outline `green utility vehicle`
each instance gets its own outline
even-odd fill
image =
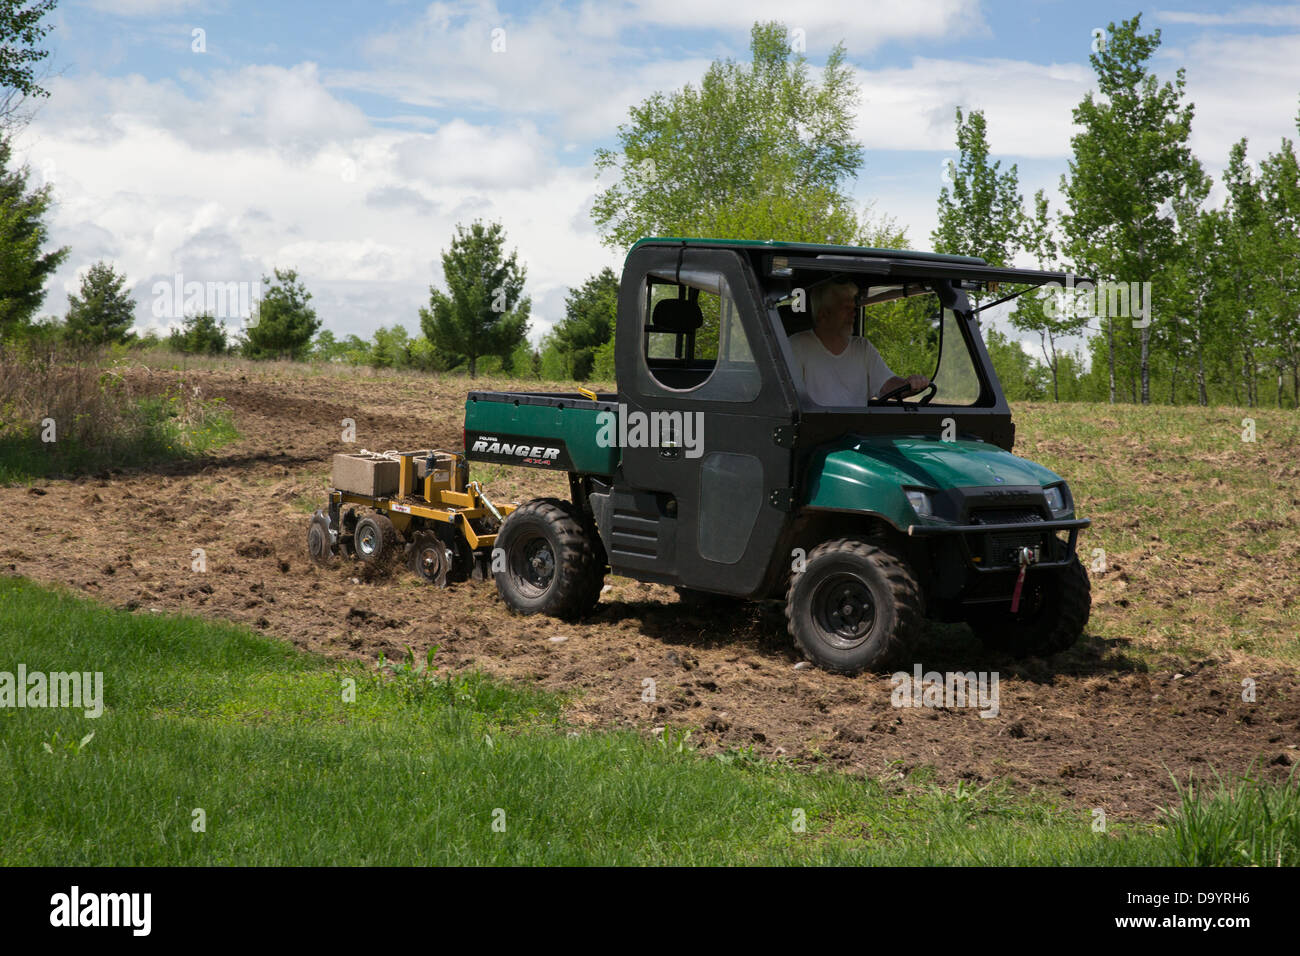
[[[617,394],[471,391],[466,404],[465,453],[469,459],[568,472],[571,500],[536,499],[507,515],[495,541],[493,571],[501,597],[514,611],[578,618],[595,608],[606,572],[674,586],[689,598],[784,599],[790,634],[807,657],[824,668],[849,673],[904,660],[925,618],[967,622],[985,643],[1018,655],[1049,655],[1073,645],[1089,620],[1090,581],[1075,552],[1081,520],[1066,482],[1051,470],[1012,454],[1015,425],[980,335],[978,315],[1006,285],[1016,294],[1067,275],[989,266],[982,259],[877,249],[754,241],[654,238],[637,242],[627,257],[619,291],[615,340]],[[818,290],[834,284],[852,301],[853,331],[873,344],[900,379],[917,373],[931,381],[917,393],[906,383],[847,405],[818,405],[800,355],[819,303],[832,299]]]

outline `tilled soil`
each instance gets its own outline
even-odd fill
[[[977,708],[896,708],[890,675],[839,676],[801,665],[777,607],[718,602],[699,607],[682,604],[673,589],[610,577],[597,614],[581,624],[509,615],[490,582],[467,582],[442,590],[423,586],[405,569],[374,577],[347,560],[325,570],[309,563],[304,549],[308,511],[325,498],[331,454],[341,450],[460,446],[464,380],[358,378],[227,371],[184,373],[187,381],[226,401],[244,438],[204,460],[0,491],[11,529],[0,549],[0,572],[75,588],[135,612],[178,611],[238,622],[328,656],[371,659],[439,646],[437,660],[445,671],[470,668],[567,692],[571,722],[599,728],[686,729],[705,752],[741,748],[877,777],[904,778],[926,766],[925,783],[1007,781],[1012,787],[1119,817],[1149,817],[1176,797],[1172,779],[1254,771],[1279,780],[1289,773],[1300,742],[1300,707],[1295,668],[1228,653],[1203,660],[1133,654],[1150,636],[1099,637],[1093,631],[1124,633],[1122,627],[1095,628],[1068,655],[1019,662],[985,651],[963,627],[932,627],[915,655],[926,671],[999,672],[998,715],[984,717]],[[563,477],[520,470],[475,469],[495,499],[516,502],[541,494],[568,496]],[[1117,621],[1144,597],[1115,576],[1094,578],[1094,622]],[[177,373],[140,371],[141,384],[163,386]],[[341,443],[344,418],[356,422],[356,445]],[[1255,702],[1242,701],[1244,679],[1255,682]]]

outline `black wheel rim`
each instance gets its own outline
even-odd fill
[[[814,620],[827,642],[834,647],[847,650],[858,647],[869,638],[876,622],[876,608],[870,587],[863,578],[851,573],[839,573],[830,576],[819,584],[813,596],[812,609]]]
[[[521,589],[535,598],[546,592],[553,582],[555,575],[555,556],[550,542],[543,534],[535,533],[520,538],[514,544],[510,561],[512,574]]]

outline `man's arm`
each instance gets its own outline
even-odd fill
[[[889,367],[871,342],[864,339],[868,355],[867,361],[871,383],[884,381],[879,387],[871,387],[872,397],[880,397],[906,384],[909,388],[908,395],[922,391],[930,385],[930,378],[919,374],[903,377],[896,375]]]
[[[895,375],[889,378],[877,392],[877,396],[887,394],[895,389],[905,385],[909,387],[908,395],[916,394],[928,388],[932,381],[927,376],[920,374],[915,374],[905,378]]]

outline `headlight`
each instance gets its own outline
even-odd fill
[[[905,493],[910,504],[918,516],[932,516],[933,512],[930,495],[927,491],[916,489],[906,489]]]
[[[1067,509],[1063,485],[1054,485],[1043,488],[1049,510],[1055,515],[1063,514]]]

